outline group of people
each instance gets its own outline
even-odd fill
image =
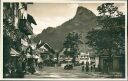
[[[81,63],[82,71],[90,72],[89,71],[93,72],[91,71],[95,71],[95,63],[89,63],[88,60],[85,64],[84,61]]]

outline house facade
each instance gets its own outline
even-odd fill
[[[100,59],[99,62],[99,66],[101,71],[104,72],[123,72],[121,71],[125,70],[125,65],[124,67],[125,63],[125,60],[123,56],[124,55],[117,55],[113,56],[112,60],[110,61],[109,59],[111,58],[107,55],[102,55],[98,58]]]
[[[89,56],[89,53],[80,53],[80,55],[78,55],[78,59],[79,63],[85,62],[83,63],[86,64],[86,62],[89,62],[90,64],[91,60]]]
[[[35,24],[36,26],[36,23],[34,19],[31,15],[27,13],[27,5],[30,3],[23,3],[19,2],[13,3],[5,2],[7,3],[3,3],[3,61],[5,66],[3,67],[5,68],[9,68],[6,66],[10,66],[10,65],[16,69],[19,68],[16,66],[20,66],[20,65],[22,61],[19,61],[19,59],[21,59],[23,53],[24,53],[31,42],[30,43],[30,38],[28,36],[33,34],[33,29],[31,25],[31,23]],[[5,69],[3,74],[7,74],[6,73]],[[5,75],[4,77],[6,77]]]
[[[53,61],[54,63],[56,56],[55,52],[51,46],[47,43],[44,43],[44,42],[40,40],[37,44],[36,49],[37,51],[38,49],[38,53],[41,58],[42,58],[42,62],[43,62],[45,66],[52,66],[53,63],[54,65]]]

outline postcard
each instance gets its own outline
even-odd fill
[[[54,1],[48,0],[40,1],[42,0],[37,1],[33,0],[1,0],[1,14],[0,43],[1,47],[0,49],[1,53],[0,60],[1,64],[0,71],[1,80],[86,80],[90,80],[94,81],[97,80],[101,81],[106,80],[114,80],[127,81],[127,3],[125,0],[115,1],[110,0],[106,1],[98,0],[87,1],[81,0],[70,0]]]

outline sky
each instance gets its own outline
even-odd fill
[[[29,4],[28,7],[28,13],[32,15],[37,23],[37,25],[33,25],[32,23],[33,31],[33,33],[36,35],[42,32],[44,28],[45,30],[48,27],[56,27],[60,25],[74,17],[76,13],[78,7],[81,6],[85,7],[90,10],[96,15],[98,15],[97,8],[97,7],[102,4],[98,3],[78,3],[80,4],[74,3],[35,3],[33,4]],[[118,6],[119,10],[123,12],[125,12],[125,5],[122,3],[117,3],[114,5]]]

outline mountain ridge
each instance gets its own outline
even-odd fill
[[[48,43],[50,45],[52,45],[50,46],[54,48],[53,49],[57,50],[57,51],[62,49],[63,47],[63,42],[65,38],[65,37],[69,32],[73,32],[73,31],[85,34],[83,39],[83,41],[88,31],[92,30],[91,29],[96,27],[96,15],[91,11],[86,8],[85,8],[81,6],[80,5],[77,9],[77,11],[74,17],[68,21],[65,22],[61,25],[55,28],[49,27],[48,28],[44,30],[34,38],[34,41],[37,42],[40,40],[41,40]]]

